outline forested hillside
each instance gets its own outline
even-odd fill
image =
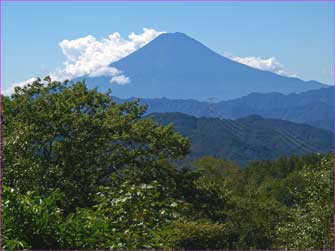
[[[209,155],[235,161],[237,163],[244,164],[252,160],[268,160],[294,154],[298,155],[316,152],[327,153],[333,150],[333,142],[334,137],[332,132],[324,129],[315,128],[308,125],[293,123],[288,121],[276,119],[264,119],[263,117],[255,115],[249,116],[235,120],[202,117],[198,118],[188,115],[180,113],[153,113],[148,116],[152,118],[160,124],[165,125],[170,123],[174,126],[175,130],[188,137],[192,144],[192,150],[189,157],[200,157],[205,155]]]
[[[136,102],[115,103],[110,94],[87,89],[83,82],[71,84],[54,82],[47,77],[44,84],[39,78],[32,84],[22,88],[18,87],[11,97],[2,97],[3,144],[2,149],[2,249],[13,250],[33,249],[42,250],[76,249],[97,250],[124,249],[280,249],[305,249],[328,250],[333,249],[333,172],[334,158],[333,154],[312,153],[300,156],[283,157],[276,160],[262,160],[250,162],[243,168],[227,159],[204,156],[192,161],[185,160],[180,167],[177,161],[185,159],[191,150],[190,139],[175,131],[171,125],[158,124],[149,117],[144,116],[146,110]],[[238,122],[251,127],[244,132],[256,137],[251,125],[260,123],[266,135],[266,128],[275,121],[256,122],[262,119],[250,116]],[[181,122],[187,128],[193,128],[195,119],[185,115]],[[215,132],[215,127],[225,123],[218,120],[210,120],[210,125],[207,129]],[[230,139],[228,133],[221,138],[222,142]]]
[[[140,98],[140,103],[148,106],[147,113],[179,112],[198,117],[214,117],[226,119],[235,119],[252,115],[259,115],[266,118],[275,118],[300,123],[308,124],[316,127],[323,128],[333,131],[334,127],[334,87],[329,87],[303,92],[298,94],[294,93],[286,95],[279,93],[252,93],[246,96],[236,99],[214,103],[215,102],[202,102],[198,100],[186,99],[169,99],[165,98],[147,99]],[[134,99],[123,99],[115,98],[116,101],[120,103]]]

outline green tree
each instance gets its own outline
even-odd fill
[[[298,189],[295,191],[297,199],[296,203],[290,211],[288,220],[280,223],[277,228],[277,233],[279,245],[280,248],[299,249],[333,249],[334,238],[333,231],[333,178],[334,158],[333,154],[329,154],[322,159],[320,164],[316,166],[305,166],[299,174],[306,183],[305,189],[303,190]]]
[[[114,170],[130,167],[135,168],[143,168],[162,158],[172,159],[182,157],[189,152],[190,141],[174,131],[171,125],[167,126],[159,126],[151,119],[142,117],[146,109],[135,101],[122,104],[116,104],[108,93],[99,93],[95,90],[88,90],[84,82],[73,83],[52,81],[47,76],[43,81],[39,79],[24,88],[17,87],[14,94],[9,98],[5,97],[3,104],[3,166],[4,184],[17,188],[21,193],[36,189],[41,194],[47,194],[57,188],[64,192],[67,202],[65,206],[72,210],[76,207],[91,205],[91,199],[98,185],[102,184]]]
[[[232,246],[231,237],[226,229],[226,225],[224,224],[213,223],[206,220],[198,220],[196,221],[174,221],[169,225],[160,229],[156,234],[154,238],[154,243],[160,243],[164,249],[199,250],[206,250],[217,249],[215,250],[224,249],[231,249],[235,248]]]
[[[112,231],[113,225],[110,224],[111,220],[105,216],[99,211],[87,208],[78,208],[72,213],[65,215],[62,209],[59,207],[60,201],[64,200],[64,195],[58,191],[52,192],[49,196],[43,197],[34,192],[29,192],[22,194],[10,187],[4,186],[3,189],[2,206],[3,210],[2,241],[2,248],[8,250],[31,249],[96,249],[109,249],[120,242],[122,234],[119,232]]]
[[[63,194],[58,191],[54,191],[48,196],[43,198],[35,192],[28,192],[24,194],[20,194],[17,190],[3,185],[2,198],[2,207],[3,211],[2,218],[2,248],[11,250],[18,249],[51,249],[59,246],[58,239],[59,241],[58,227],[62,222],[62,211],[58,205],[60,201],[64,199]]]

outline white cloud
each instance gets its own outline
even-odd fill
[[[24,86],[33,82],[38,79],[36,78],[31,78],[25,81],[20,82],[12,84],[9,88],[5,89],[2,94],[7,95],[12,95],[10,94],[14,93],[15,87],[24,87]]]
[[[122,72],[114,67],[110,67],[110,64],[117,61],[142,47],[164,32],[160,32],[153,29],[143,28],[143,32],[140,34],[130,33],[127,38],[122,38],[120,34],[117,32],[111,34],[106,38],[98,40],[92,35],[72,40],[64,40],[59,43],[61,49],[66,58],[62,68],[48,74],[52,80],[62,81],[66,79],[71,80],[78,77],[87,76],[91,77],[104,76],[111,76],[110,82],[122,85],[129,83],[130,81],[129,77],[122,74]],[[3,92],[7,95],[13,93],[15,86],[22,86],[34,80],[30,79],[19,83],[13,84]]]
[[[115,68],[108,66],[112,63],[115,62],[142,47],[164,32],[159,32],[153,29],[144,28],[143,33],[139,34],[132,33],[128,35],[127,39],[122,38],[118,32],[112,33],[106,38],[99,41],[95,37],[91,35],[73,40],[64,40],[59,43],[63,53],[66,57],[66,61],[64,63],[64,68],[52,74],[51,77],[58,80],[71,79],[83,76],[89,76],[93,77],[100,76],[108,76],[115,77],[120,76],[112,83],[118,83],[117,79],[121,80],[120,84],[125,84],[126,76],[122,75],[122,72]],[[127,82],[131,81],[128,78]]]
[[[116,83],[122,85],[124,85],[130,82],[129,78],[123,75],[120,75],[112,77],[112,80],[111,78],[110,83]]]
[[[122,85],[129,83],[131,80],[120,71],[114,67],[110,67],[110,64],[117,61],[142,47],[164,32],[160,32],[153,29],[144,28],[141,34],[130,33],[127,38],[122,38],[118,32],[112,33],[106,38],[98,40],[92,35],[72,40],[62,40],[59,44],[66,59],[62,68],[51,73],[49,73],[50,77],[54,80],[62,81],[66,79],[70,80],[78,77],[87,76],[92,77],[103,76],[107,76],[111,77],[110,82]],[[225,51],[223,55],[234,61],[259,69],[273,72],[280,75],[292,77],[296,77],[296,75],[287,73],[284,67],[275,57],[265,58],[250,56],[252,57],[239,57]],[[14,90],[14,86],[22,86],[36,79],[34,78],[22,82],[14,84],[4,91],[4,94],[11,94]]]
[[[267,59],[259,57],[242,57],[232,56],[229,58],[235,61],[249,66],[257,69],[274,72],[274,73],[285,76],[292,77],[296,77],[296,75],[294,74],[290,74],[286,72],[283,65],[274,57],[269,58]]]

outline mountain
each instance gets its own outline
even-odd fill
[[[334,126],[334,86],[309,91],[298,94],[290,94],[286,95],[278,93],[253,93],[240,98],[216,103],[206,102],[202,102],[195,100],[176,100],[163,98],[159,99],[140,99],[140,103],[148,105],[148,113],[161,112],[179,112],[199,117],[214,117],[230,119],[235,119],[255,114],[268,118],[276,118],[295,122],[308,124],[317,127],[333,130]],[[126,100],[116,98],[117,102],[125,102]]]
[[[219,110],[224,111],[221,115],[221,117],[233,118],[237,118],[253,114],[257,114],[269,118],[277,118],[301,123],[305,123],[310,125],[328,129],[333,131],[334,125],[334,87],[329,87],[310,91],[299,94],[293,94],[285,95],[277,93],[259,94],[254,93],[242,98],[219,104],[216,109]]]
[[[122,71],[125,76],[129,77],[131,82],[125,85],[109,84],[110,77],[106,76],[98,77],[85,77],[88,86],[95,87],[102,91],[112,88],[113,95],[124,98],[134,96],[144,98],[159,98],[163,97],[183,99],[193,98],[199,100],[205,100],[209,98],[219,100],[228,100],[244,96],[254,92],[264,93],[273,92],[277,92],[285,94],[292,93],[298,93],[313,89],[318,89],[326,86],[316,81],[303,81],[297,78],[281,76],[271,72],[256,69],[234,61],[222,56],[208,48],[206,46],[182,33],[168,33],[162,34],[148,44],[111,65]]]
[[[253,115],[235,120],[212,118],[196,117],[180,113],[155,113],[148,115],[162,125],[172,123],[175,129],[185,136],[190,138],[192,145],[191,157],[198,157],[208,155],[229,159],[242,164],[252,160],[275,159],[281,156],[292,155],[300,155],[313,152],[329,152],[333,151],[333,133],[327,130],[312,127],[307,125],[294,123],[282,120],[274,119],[266,119],[257,115]]]

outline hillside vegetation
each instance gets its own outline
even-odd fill
[[[333,131],[334,127],[334,87],[328,87],[315,90],[306,91],[298,94],[294,93],[286,95],[279,93],[252,93],[243,97],[226,101],[216,102],[207,102],[191,99],[171,99],[163,98],[149,99],[141,98],[140,103],[148,106],[147,113],[154,113],[177,112],[183,113],[197,117],[213,117],[227,119],[236,119],[252,115],[259,115],[265,118],[273,118],[291,121],[298,123],[302,123],[321,128],[327,129]],[[125,99],[121,99],[114,97],[118,103],[132,100],[135,98]]]
[[[332,132],[324,129],[315,128],[308,125],[293,123],[288,121],[275,119],[265,119],[257,114],[234,120],[202,117],[198,118],[188,115],[180,113],[153,113],[148,116],[162,125],[172,124],[176,131],[189,138],[192,144],[191,152],[188,157],[194,158],[209,155],[216,157],[222,157],[240,164],[245,164],[249,161],[254,160],[269,160],[293,154],[300,155],[316,152],[327,153],[333,151],[333,142],[334,136]]]
[[[172,126],[159,125],[150,118],[143,116],[146,109],[135,102],[116,104],[108,93],[99,93],[95,90],[88,90],[83,82],[79,82],[69,85],[45,78],[44,82],[39,79],[27,87],[17,88],[11,97],[2,97],[3,144],[2,231],[2,249],[87,249],[254,249],[333,249],[333,154],[314,154],[286,157],[270,161],[262,160],[248,163],[244,169],[226,159],[203,156],[195,161],[184,161],[181,167],[176,163],[190,152],[191,146],[187,138],[174,131]],[[192,127],[192,120],[185,119],[182,123]]]

